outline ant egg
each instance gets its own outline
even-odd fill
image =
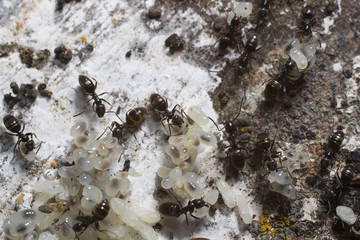
[[[205,113],[198,107],[194,106],[193,106],[189,108],[188,112],[188,116],[193,120],[200,126],[204,126],[208,124],[209,123],[209,119]]]
[[[200,140],[199,136],[195,135],[192,135],[189,139],[186,145],[190,145],[190,147],[198,148],[200,144]]]
[[[129,179],[125,178],[127,179],[120,179],[120,192],[122,195],[126,195],[131,192],[132,186],[132,184]]]
[[[84,185],[88,185],[91,184],[92,180],[93,180],[91,175],[88,173],[85,173],[81,174],[78,178],[80,184],[86,186]]]
[[[103,199],[103,195],[100,189],[96,187],[93,185],[87,185],[89,186],[85,186],[83,190],[83,195],[85,196],[92,197],[96,204],[100,203]]]
[[[118,139],[114,137],[110,137],[104,140],[104,142],[106,147],[110,149],[114,147],[118,144]]]
[[[80,197],[78,196],[72,196],[71,198],[70,196],[69,204],[69,208],[71,213],[75,215],[78,215],[79,213],[79,209]]]
[[[183,145],[188,141],[187,137],[184,135],[181,135],[177,136],[171,136],[168,141],[170,145],[172,145],[176,146]]]
[[[271,183],[275,182],[281,185],[291,184],[292,180],[292,179],[288,173],[289,172],[279,171],[273,171],[269,174],[268,179],[270,182]]]
[[[301,49],[304,54],[308,59],[315,55],[316,51],[316,48],[315,44],[311,44],[307,45],[303,45],[303,47]]]
[[[58,240],[58,237],[54,234],[50,233],[52,232],[46,231],[44,232],[42,232],[39,237],[38,240]]]
[[[94,168],[98,170],[105,171],[109,169],[112,165],[115,159],[112,159],[108,157],[99,157],[95,159],[94,160]]]
[[[119,193],[121,185],[120,179],[116,178],[114,178],[107,182],[107,183],[105,187],[105,194],[110,197],[114,197],[115,196]]]
[[[35,231],[33,231],[28,234],[26,236],[24,240],[37,240],[38,238],[38,233]]]
[[[112,150],[112,154],[113,153],[116,155],[112,156],[117,159],[121,156],[124,150],[124,148],[120,145],[118,144],[110,150]]]
[[[94,200],[94,196],[90,195],[84,195],[81,199],[81,207],[86,210],[89,211],[90,211],[95,207],[97,203],[95,199]]]
[[[170,144],[165,147],[165,149],[166,153],[170,156],[174,164],[178,164],[177,165],[182,161],[184,160],[180,158],[180,152],[178,148],[175,146]]]
[[[296,170],[302,169],[301,168],[301,166],[299,162],[290,162],[287,166],[288,171],[291,173]]]
[[[171,179],[167,177],[167,178],[162,179],[161,184],[161,185],[164,189],[168,189],[172,188],[174,184],[174,180]]]
[[[104,142],[99,142],[96,147],[96,149],[98,152],[100,156],[105,156],[107,155],[109,151]]]
[[[225,204],[227,206],[230,208],[236,207],[235,206],[236,204],[233,192],[228,184],[223,180],[219,180],[217,183],[217,185],[218,189],[221,194]]]
[[[187,135],[189,136],[193,136],[194,135],[199,137],[201,143],[202,143],[209,146],[215,146],[217,142],[215,135],[214,135],[211,133],[206,132],[201,129],[197,128],[190,128]]]
[[[288,56],[290,51],[292,49],[300,49],[301,47],[300,41],[296,38],[292,39],[290,39],[287,43],[284,48],[284,51]]]
[[[293,196],[296,192],[296,191],[293,185],[281,185],[275,182],[274,182],[270,184],[270,190],[281,194],[289,198]]]
[[[13,223],[10,219],[11,218],[8,218],[4,220],[2,228],[5,234],[8,238],[13,239],[14,236],[11,235],[10,230],[11,227]]]
[[[64,166],[60,168],[59,167],[58,173],[61,177],[66,178],[74,178],[80,175],[82,171],[74,165],[70,166]]]
[[[108,172],[104,171],[97,171],[95,175],[94,185],[98,187],[100,189],[104,189],[107,182],[108,182],[109,176]]]
[[[81,157],[77,159],[76,158],[75,162],[79,168],[83,171],[87,172],[93,169],[94,165],[93,160],[91,158],[87,157]]]
[[[57,218],[58,218],[58,214],[55,213],[47,214],[39,212],[39,216],[40,222],[39,220],[38,227],[41,229],[45,229],[50,227],[53,223],[56,217]]]
[[[169,174],[172,169],[168,167],[164,166],[161,166],[158,170],[157,172],[158,176],[162,178],[166,178]]]
[[[299,70],[304,70],[308,66],[308,62],[307,59],[303,53],[298,49],[294,48],[290,50],[289,53],[290,58],[295,62]]]
[[[286,158],[290,161],[297,161],[299,158],[299,153],[293,150],[287,150],[283,153]]]
[[[183,171],[186,172],[192,171],[194,169],[196,160],[197,158],[197,150],[192,148],[191,150],[190,148],[189,159],[185,162],[190,164],[187,166],[189,167],[184,166],[186,165],[188,164],[184,164],[184,165],[182,168]]]
[[[78,121],[71,127],[70,134],[72,137],[77,137],[81,135],[86,131],[87,127],[87,123],[83,120],[80,120]]]
[[[299,155],[299,161],[302,162],[306,162],[310,160],[310,158],[309,153],[305,152],[300,152]]]
[[[19,237],[29,233],[32,232],[35,227],[36,226],[34,225],[38,223],[40,219],[38,217],[37,211],[32,209],[25,209],[18,212],[17,212],[10,216],[11,225],[10,228],[10,233],[12,236]]]
[[[234,11],[237,16],[245,18],[249,16],[251,14],[253,6],[251,2],[240,2],[236,7]]]
[[[211,190],[205,194],[204,198],[203,199],[203,200],[211,205],[213,205],[217,202],[219,195],[219,191],[217,190],[211,189],[213,190]]]
[[[75,145],[80,148],[89,149],[90,142],[90,138],[86,136],[79,136],[75,138]]]
[[[352,209],[346,206],[337,206],[336,209],[336,213],[339,218],[346,223],[350,225],[352,225],[356,222],[357,216],[353,211]]]
[[[186,172],[183,176],[186,180],[184,184],[184,188],[191,197],[195,199],[200,198],[201,198],[202,194],[202,189],[198,186],[197,181],[197,176],[195,173],[191,172]]]
[[[189,165],[191,164],[185,161],[183,162],[182,162],[178,165],[184,172],[184,169],[189,169],[191,165]]]
[[[76,235],[74,231],[71,226],[73,225],[68,223],[63,224],[61,224],[65,222],[62,222],[59,226],[58,232],[60,239],[75,239]]]
[[[75,196],[77,195],[79,191],[81,186],[79,181],[76,177],[75,179],[73,179],[68,189],[70,196]]]

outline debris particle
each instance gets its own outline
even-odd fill
[[[160,6],[156,6],[158,7],[153,7],[149,8],[148,13],[148,17],[151,19],[159,19],[161,16],[162,12]]]
[[[165,46],[168,47],[169,47],[170,52],[172,55],[175,51],[179,51],[183,49],[185,43],[183,39],[176,34],[172,34],[172,35],[168,37],[165,41]]]
[[[130,50],[126,53],[125,57],[127,58],[130,58],[132,54],[131,50]]]
[[[352,72],[351,71],[347,69],[347,70],[344,71],[344,76],[347,78],[351,78],[352,76]]]
[[[55,56],[55,60],[56,59],[63,63],[63,64],[67,64],[72,58],[72,52],[71,50],[66,48],[65,46],[61,44],[61,45],[54,49]]]
[[[16,202],[17,205],[22,205],[24,201],[23,197],[24,199],[24,194],[23,193],[19,193],[21,194],[17,197]]]

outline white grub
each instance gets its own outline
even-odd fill
[[[61,177],[66,178],[73,178],[77,177],[82,173],[81,169],[76,166],[77,165],[73,165],[71,166],[64,166],[60,168],[59,167],[58,173]]]
[[[82,174],[78,177],[78,179],[80,184],[85,186],[91,184],[93,180],[92,175],[88,173],[84,173]]]
[[[110,204],[115,213],[117,213],[120,219],[121,220],[126,224],[132,227],[137,231],[139,231],[140,235],[145,239],[154,240],[154,239],[158,239],[158,235],[157,234],[151,226],[147,225],[141,221],[131,208],[127,205],[126,201],[123,200],[115,197],[116,198],[112,198]]]
[[[292,179],[288,172],[286,171],[273,171],[269,174],[268,179],[270,182],[271,183],[275,182],[281,185],[287,185],[292,183]]]
[[[35,231],[33,231],[28,234],[26,236],[24,240],[37,240],[38,238],[38,233]]]
[[[293,197],[295,195],[296,191],[295,187],[292,185],[283,185],[276,183],[278,182],[274,182],[270,184],[270,190],[281,194],[289,198]]]
[[[346,206],[337,206],[336,209],[336,213],[339,218],[346,223],[350,225],[353,225],[355,222],[357,218],[357,216],[353,211],[352,209]]]
[[[203,200],[211,205],[213,205],[217,202],[219,195],[219,191],[215,189],[211,189],[213,190],[208,191],[205,195],[203,199]]]
[[[54,195],[60,192],[61,192],[63,187],[60,185],[58,180],[51,180],[53,181],[46,180],[44,176],[42,175],[41,174],[39,181],[35,183],[33,187],[34,191],[38,192],[42,192],[47,193],[51,195]]]
[[[217,183],[217,185],[218,189],[221,194],[223,199],[226,206],[230,208],[234,208],[236,206],[236,202],[234,196],[234,194],[232,190],[228,184],[223,180],[219,180]]]
[[[135,201],[133,201],[133,205],[131,207],[132,209],[139,218],[146,223],[150,224],[154,224],[160,221],[160,213],[156,210],[153,208],[144,206],[143,204],[135,203]]]
[[[47,231],[46,232],[42,232],[40,235],[38,240],[59,240],[59,239],[56,235],[51,233],[52,232]]]
[[[307,60],[305,56],[299,49],[294,48],[290,50],[289,55],[295,62],[299,70],[305,70],[308,64]]]
[[[250,224],[252,221],[253,214],[249,206],[248,198],[241,193],[237,193],[236,196],[236,206],[237,204],[239,214],[245,224]]]
[[[157,174],[160,178],[166,178],[169,174],[172,169],[168,167],[164,166],[162,166],[158,169]]]

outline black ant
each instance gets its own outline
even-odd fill
[[[303,35],[305,37],[310,39],[312,35],[311,25],[314,20],[315,16],[314,10],[309,6],[307,6],[303,9],[301,19],[300,31]]]
[[[162,203],[159,207],[159,212],[163,215],[170,217],[176,217],[176,218],[183,214],[185,214],[186,218],[187,225],[188,225],[188,221],[187,214],[188,213],[194,218],[199,219],[199,218],[193,215],[193,213],[195,209],[199,209],[203,207],[209,207],[211,206],[202,199],[196,199],[189,201],[187,206],[183,208],[181,204],[178,200],[178,204],[170,202]]]
[[[115,121],[113,121],[110,127],[108,126],[105,130],[97,139],[100,139],[106,131],[108,128],[112,132],[112,136],[118,139],[119,142],[123,137],[123,134],[125,130],[132,132],[128,129],[138,127],[144,122],[147,112],[145,108],[143,107],[137,107],[139,108],[134,108],[129,110],[126,114],[126,122],[121,124]],[[116,114],[119,119],[121,120],[119,116]]]
[[[248,151],[246,148],[242,147],[239,146],[239,142],[237,142],[237,138],[239,135],[239,131],[235,123],[234,122],[240,115],[242,106],[244,99],[243,97],[240,104],[240,109],[238,113],[233,120],[226,122],[223,129],[220,129],[213,119],[209,117],[209,118],[215,125],[219,131],[223,131],[225,128],[225,133],[228,137],[230,144],[228,152],[231,160],[232,165],[238,169],[238,170],[242,170],[245,164],[245,162],[248,157]]]
[[[230,46],[230,45],[234,45],[237,41],[238,30],[240,30],[238,28],[241,22],[242,16],[238,16],[237,14],[233,13],[234,16],[232,17],[230,21],[227,18],[227,25],[228,29],[226,33],[217,40],[214,45],[214,47],[218,41],[219,43],[219,50],[222,52],[226,50],[226,48]],[[243,6],[243,8],[242,10],[246,12],[249,10],[249,6]]]
[[[282,69],[282,70],[279,75],[275,78],[268,81],[265,88],[264,92],[265,100],[269,102],[275,102],[278,96],[281,92],[284,92],[287,81],[291,79],[291,81],[295,81],[301,77],[301,73],[297,71],[294,72],[294,69],[297,69],[296,63],[290,58],[289,58]],[[298,72],[299,74],[295,73]]]
[[[327,172],[328,167],[332,165],[334,152],[335,153],[339,150],[344,139],[344,134],[342,131],[338,130],[339,131],[335,131],[330,137],[329,135],[328,144],[328,150],[325,154],[325,156],[321,159],[320,163],[321,173]]]
[[[80,74],[78,79],[81,87],[84,91],[86,95],[89,95],[93,98],[88,101],[94,100],[93,105],[93,110],[97,115],[100,119],[101,118],[103,117],[106,111],[105,106],[102,102],[103,101],[111,105],[111,104],[104,99],[98,97],[101,95],[106,93],[102,93],[98,95],[95,92],[95,91],[97,87],[97,81],[93,78],[91,79],[88,77]],[[74,117],[78,116],[84,112],[85,108],[84,109],[84,110],[74,116]],[[95,81],[95,85],[94,83],[93,81]]]
[[[170,136],[171,134],[171,128],[174,126],[181,128],[185,122],[183,117],[185,114],[186,120],[190,123],[188,124],[193,124],[193,120],[189,118],[181,108],[179,104],[175,105],[172,110],[168,110],[168,102],[166,98],[156,93],[152,93],[150,97],[150,101],[151,105],[162,117],[161,121],[164,128],[166,129],[164,123],[162,121],[167,120],[169,128]]]
[[[41,142],[38,146],[35,147],[35,143],[33,139],[33,135],[34,136],[38,139],[35,133],[24,133],[25,128],[25,124],[24,123],[22,130],[20,124],[17,118],[11,115],[7,115],[3,118],[3,122],[7,130],[8,130],[13,133],[4,132],[7,134],[13,136],[17,136],[18,138],[17,142],[14,147],[14,153],[17,146],[19,145],[19,150],[25,155],[37,148],[36,154],[38,152],[41,146]],[[24,146],[20,146],[21,143],[24,143]]]
[[[269,171],[277,171],[278,169],[276,158],[280,159],[280,152],[276,151],[276,149],[274,149],[274,146],[275,140],[271,140],[268,133],[264,132],[258,134],[257,139],[256,146],[254,150],[255,152],[255,158],[258,159],[262,159],[262,162],[265,164]]]
[[[99,221],[100,221],[104,220],[107,216],[110,210],[110,205],[108,200],[104,199],[103,201],[96,205],[92,211],[92,216],[77,216],[79,217],[75,218],[81,222],[79,223],[74,224],[72,228],[75,233],[77,234],[77,238],[79,238],[78,236],[82,234],[90,225],[94,223],[97,230],[99,230]]]
[[[252,35],[247,41],[245,46],[245,50],[240,56],[237,61],[237,69],[236,73],[239,75],[244,74],[248,66],[250,57],[252,53],[259,49],[258,47],[257,49],[258,43],[258,39],[256,35]]]
[[[258,26],[262,23],[263,23],[265,19],[268,14],[270,7],[271,0],[263,0],[260,5],[258,12],[258,20],[260,24],[258,24]]]

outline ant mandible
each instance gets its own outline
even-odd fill
[[[90,95],[92,97],[88,102],[92,100],[94,100],[92,107],[94,112],[96,113],[99,118],[103,117],[106,111],[105,106],[102,102],[103,101],[111,105],[109,102],[102,98],[98,97],[102,95],[106,93],[105,92],[98,95],[95,92],[95,91],[97,87],[97,82],[94,78],[90,79],[90,78],[84,75],[79,75],[79,76],[78,80],[81,87],[86,95]],[[74,117],[78,116],[84,112],[85,111],[85,107],[84,106],[84,110],[74,116]],[[94,83],[93,81],[95,81],[95,85]]]

